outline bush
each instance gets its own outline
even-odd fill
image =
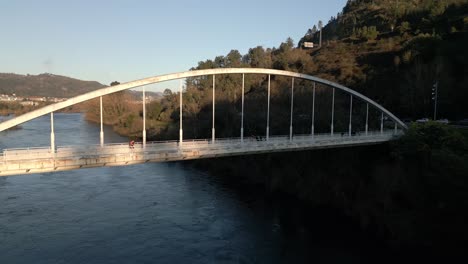
[[[398,28],[399,32],[402,34],[411,30],[410,23],[406,21],[405,21],[403,22],[402,22],[400,26]]]
[[[353,36],[355,36],[358,38],[365,40],[375,40],[379,34],[379,30],[378,32],[375,26],[371,26],[369,27],[365,26],[361,28],[358,28],[354,33],[353,31]]]
[[[409,155],[411,156],[418,153],[425,153],[431,155],[436,151],[442,152],[457,156],[465,156],[468,151],[468,142],[458,130],[449,126],[435,122],[428,122],[423,124],[417,123],[413,123],[403,137],[399,140],[398,145],[403,157]]]

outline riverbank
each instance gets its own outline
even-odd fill
[[[34,105],[23,105],[19,102],[0,102],[0,116],[18,116],[38,109],[48,105],[52,102],[38,102]],[[56,111],[59,113],[86,113],[86,105],[82,104],[78,104]]]
[[[36,105],[23,105],[19,102],[0,102],[0,116],[4,116],[15,115],[15,116],[23,114],[34,110],[45,105],[46,104],[40,103]]]
[[[461,143],[452,138],[443,135],[437,130],[432,132],[445,138],[433,141],[452,143],[451,147],[436,146],[431,143],[420,144],[406,138],[396,143],[354,148],[332,149],[286,153],[280,153],[191,161],[191,165],[208,171],[213,174],[222,174],[233,180],[256,186],[270,193],[285,193],[293,196],[314,206],[323,206],[335,208],[358,221],[363,229],[375,234],[393,245],[416,246],[435,248],[450,248],[455,249],[468,244],[468,230],[465,225],[468,221],[468,181],[466,177],[468,160]],[[463,148],[455,152],[448,151],[450,148]]]

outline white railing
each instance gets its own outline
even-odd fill
[[[285,135],[270,136],[268,141],[265,136],[251,137],[244,137],[244,142],[249,144],[243,144],[241,138],[221,138],[213,141],[206,139],[200,139],[184,140],[181,145],[178,140],[162,141],[151,141],[146,143],[146,147],[144,149],[142,143],[138,142],[131,148],[128,143],[117,143],[105,144],[104,146],[98,145],[79,146],[75,145],[65,146],[58,146],[54,153],[49,147],[19,148],[5,149],[0,157],[0,162],[4,164],[10,161],[32,160],[55,159],[71,159],[96,158],[108,156],[128,155],[132,153],[149,154],[156,154],[175,153],[191,151],[200,151],[206,154],[217,153],[255,152],[259,147],[262,151],[270,149],[273,150],[285,149],[283,150],[298,148],[329,145],[330,146],[348,143],[367,142],[389,140],[394,136],[393,130],[387,130],[382,133],[380,131],[376,132],[359,132],[353,135],[349,136],[348,132],[345,133],[337,132],[333,136],[329,133],[316,134],[312,136],[310,134],[294,135],[292,139]]]
[[[50,147],[45,148],[41,147],[35,147],[31,148],[21,148],[5,149],[3,152],[3,158],[4,162],[6,162],[10,160],[27,159],[33,160],[36,159],[47,159],[51,158],[53,153],[51,151]]]

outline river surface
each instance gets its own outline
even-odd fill
[[[266,196],[256,187],[235,184],[235,179],[226,180],[222,175],[211,175],[195,169],[183,163],[153,163],[132,166],[86,169],[62,172],[4,177],[0,177],[0,263],[239,263],[382,263],[390,252],[377,250],[379,242],[363,232],[349,219],[330,210],[311,208],[292,198]],[[99,126],[86,122],[81,114],[55,114],[55,129],[57,145],[99,144]],[[20,129],[0,132],[0,148],[49,146],[50,142],[50,126],[49,117],[45,116],[22,125]],[[128,141],[106,128],[105,143]]]

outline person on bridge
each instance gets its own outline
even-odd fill
[[[132,139],[129,143],[129,146],[132,150],[134,147],[135,141],[133,140]]]

